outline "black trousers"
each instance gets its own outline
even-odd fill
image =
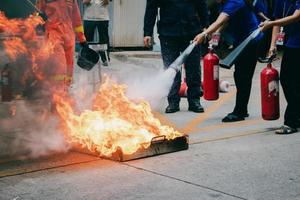
[[[108,31],[109,21],[91,21],[85,20],[84,23],[84,28],[85,36],[88,42],[93,42],[94,40],[94,33],[97,27],[97,30],[99,34],[99,44],[107,44],[109,47],[109,36]],[[102,62],[105,62],[106,60],[105,54],[104,52],[100,52],[100,54]],[[107,52],[108,54],[108,51]]]
[[[257,56],[258,58],[257,52],[258,42],[253,41],[244,51],[239,57],[236,62],[235,65],[234,79],[235,81],[237,91],[236,96],[236,102],[235,107],[233,112],[238,115],[244,115],[248,113],[248,104],[250,96],[252,84],[252,81],[257,61]]]
[[[187,59],[185,63],[186,77],[188,89],[187,93],[188,101],[190,102],[194,100],[199,100],[202,95],[201,82],[201,77],[200,54],[200,45],[196,46]],[[166,37],[160,36],[162,58],[166,69],[180,54],[182,52],[189,46],[190,42],[194,37],[185,37],[187,38],[179,37]],[[169,93],[168,98],[169,103],[179,103],[180,97],[178,93],[180,89],[181,81],[181,74],[182,73],[178,72],[175,77],[172,87]]]
[[[284,54],[282,60],[280,76],[281,83],[285,97],[287,101],[287,106],[284,117],[284,124],[291,127],[296,128],[298,124],[297,125],[299,118],[300,120],[300,77],[299,79],[300,71],[299,57],[300,55],[300,48],[291,48],[285,47],[284,52]]]
[[[262,39],[259,43],[258,54],[259,57],[264,58],[267,56],[271,42],[272,34],[272,29],[268,29],[265,33],[264,31],[264,35]]]

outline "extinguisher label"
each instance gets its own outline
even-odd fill
[[[270,82],[269,81],[268,87],[269,93],[270,95],[273,91],[275,96],[279,93],[279,81],[278,80],[274,80]]]
[[[214,65],[214,80],[219,80],[219,66],[218,65]]]

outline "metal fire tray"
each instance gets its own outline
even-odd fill
[[[140,149],[136,152],[132,154],[128,155],[124,154],[123,153],[120,149],[116,152],[112,155],[114,156],[107,158],[109,159],[122,162],[138,159],[142,158],[155,156],[163,154],[186,150],[189,148],[189,139],[188,135],[185,135],[171,140],[167,140],[165,136],[158,136],[153,138],[149,147],[144,149]]]

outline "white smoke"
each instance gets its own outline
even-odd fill
[[[39,104],[35,102],[34,106],[30,103],[23,101],[15,101],[12,106],[15,110],[15,114],[10,117],[9,123],[6,123],[7,128],[13,129],[14,138],[12,144],[9,148],[10,148],[10,155],[17,155],[22,157],[20,158],[35,158],[55,153],[59,153],[68,151],[69,147],[65,140],[63,133],[58,129],[59,125],[59,119],[54,115],[49,112],[49,107],[45,109],[45,103]]]
[[[150,103],[152,109],[157,110],[161,110],[165,104],[167,96],[173,83],[176,73],[174,69],[164,70],[160,60],[157,61],[160,61],[156,63],[152,61],[152,65],[147,64],[147,62],[129,63],[118,63],[113,64],[112,68],[119,68],[118,64],[122,66],[117,72],[115,71],[111,74],[112,78],[116,80],[118,83],[128,85],[127,89],[126,96],[130,99],[135,101],[144,100]]]
[[[169,69],[165,71],[160,71],[156,73],[148,75],[144,74],[138,77],[131,77],[128,82],[128,89],[127,94],[130,99],[143,99],[149,102],[152,108],[155,109],[161,109],[161,108],[164,103],[172,85],[174,78],[176,74],[175,70],[171,69]]]

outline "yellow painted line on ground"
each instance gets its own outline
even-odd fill
[[[202,131],[210,131],[222,128],[227,128],[240,126],[251,125],[261,122],[262,122],[262,119],[258,118],[254,118],[256,119],[252,119],[238,122],[230,123],[222,123],[218,124],[205,127],[196,129],[194,129],[195,132]]]
[[[179,129],[175,126],[177,125],[175,124],[168,119],[167,117],[162,114],[158,112],[154,111],[153,113],[155,117],[159,119],[162,124],[165,125],[172,127],[177,130]]]
[[[190,134],[195,128],[197,126],[207,119],[213,113],[217,111],[220,107],[234,96],[235,92],[235,90],[230,90],[230,92],[225,94],[216,102],[207,109],[206,109],[205,113],[201,114],[200,114],[194,119],[187,124],[184,128],[180,129],[180,131],[186,133],[186,134]]]
[[[238,132],[236,133],[223,135],[222,137],[209,138],[205,138],[198,140],[192,141],[189,143],[190,145],[204,143],[217,141],[229,139],[252,135],[264,133],[276,130],[276,128],[266,128],[264,129],[260,129],[248,131],[242,132]]]

